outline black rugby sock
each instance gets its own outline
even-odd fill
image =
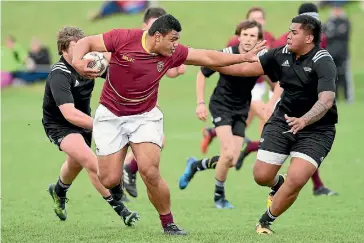
[[[194,162],[192,166],[192,169],[195,173],[197,171],[201,171],[209,169],[215,169],[217,164],[217,162],[219,158],[219,156],[215,156],[211,158],[212,159],[207,158]]]
[[[66,197],[66,194],[68,190],[71,185],[72,184],[66,184],[62,182],[60,178],[59,178],[55,186],[55,190],[56,194],[60,197]]]

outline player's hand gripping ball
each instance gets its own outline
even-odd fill
[[[94,69],[99,71],[99,76],[103,75],[105,72],[109,64],[105,57],[103,53],[99,52],[89,52],[82,58],[85,59],[90,60],[87,65],[88,68]]]

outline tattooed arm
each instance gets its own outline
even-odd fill
[[[309,111],[304,115],[302,117],[306,124],[306,126],[310,125],[321,119],[326,113],[333,105],[335,98],[335,92],[331,91],[323,91],[318,95],[319,99]]]
[[[335,92],[336,88],[335,83],[337,76],[337,70],[335,65],[331,57],[327,51],[325,50],[320,52],[321,57],[314,61],[314,68],[317,74],[318,80],[318,85],[317,89],[318,95],[318,100],[312,108],[302,117],[307,125],[312,124],[321,119],[332,106],[334,102],[335,98]]]

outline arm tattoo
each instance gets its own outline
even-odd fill
[[[319,99],[309,111],[304,115],[302,117],[307,125],[310,125],[320,120],[332,106],[335,98],[335,93],[331,91],[324,91],[319,94]]]

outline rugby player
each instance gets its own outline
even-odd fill
[[[271,91],[274,88],[274,84],[270,81],[268,77],[263,76],[258,79],[252,91],[252,97],[251,106],[248,117],[247,122],[246,120],[247,127],[250,125],[254,117],[256,116],[260,119],[259,128],[259,134],[261,134],[262,128],[266,120],[264,114],[265,105],[263,102],[263,97],[266,91],[266,87],[264,83],[264,79],[268,82]],[[266,21],[266,14],[264,9],[259,7],[253,7],[248,10],[246,17],[247,20],[254,20],[261,24],[263,29],[263,37],[267,41],[266,46],[270,49],[275,41],[274,35],[271,32],[264,30],[264,26]],[[259,141],[251,141],[246,138],[244,142],[245,142],[239,157],[237,162],[235,166],[238,171],[242,167],[243,161],[248,154],[258,150]],[[203,128],[202,132],[203,136],[201,143],[200,142],[201,151],[204,155],[207,151],[208,147],[216,136],[215,128]],[[228,41],[227,46],[232,46],[239,45],[239,33],[235,33],[235,35]],[[270,90],[269,95],[273,94]]]
[[[321,164],[330,151],[334,141],[336,132],[335,126],[338,120],[337,109],[335,99],[335,81],[337,77],[337,72],[335,64],[329,53],[324,49],[320,47],[321,32],[322,28],[320,21],[306,14],[302,14],[293,18],[287,38],[287,45],[267,51],[264,55],[260,56],[260,62],[234,65],[227,67],[213,67],[216,71],[235,76],[254,76],[267,74],[272,81],[279,81],[282,93],[281,98],[268,122],[265,124],[261,138],[256,162],[253,169],[254,179],[258,185],[271,187],[272,203],[260,219],[256,227],[256,232],[260,234],[273,234],[270,226],[275,219],[286,211],[295,201],[300,191]],[[291,162],[288,168],[287,177],[277,174],[287,157],[291,155]]]
[[[331,196],[338,195],[338,193],[325,186],[319,174],[319,170],[317,170],[313,175],[311,179],[313,184],[313,193],[315,196],[319,196],[324,195]],[[306,14],[311,16],[317,19],[319,19],[319,15],[317,6],[313,3],[304,3],[302,4],[301,4],[298,10],[298,14]],[[287,39],[289,32],[288,32],[284,34],[273,43],[273,47],[278,47],[286,45]],[[327,42],[327,37],[322,32],[321,36],[321,40],[320,44],[321,48],[325,48],[326,49],[328,43]],[[275,103],[276,101],[272,102]],[[248,154],[247,152],[246,157]]]
[[[128,151],[128,152],[125,158],[124,165],[123,179],[124,183],[125,190],[133,197],[137,197],[136,176],[138,169],[138,165],[134,155],[132,151]],[[158,7],[154,7],[152,8],[148,8],[145,12],[143,20],[142,29],[148,30],[157,18],[158,18],[168,13],[162,8]],[[165,75],[170,78],[174,78],[180,75],[184,74],[186,68],[184,64],[183,64],[178,67],[171,68],[167,71]],[[162,147],[164,147],[165,136],[164,138]]]
[[[216,169],[216,177],[214,197],[214,201],[216,208],[234,208],[225,197],[225,191],[224,187],[229,168],[235,165],[243,144],[245,135],[246,122],[250,108],[252,96],[252,90],[259,76],[249,77],[238,77],[220,74],[218,83],[210,99],[209,106],[215,128],[220,144],[220,156],[198,160],[194,158],[189,158],[184,172],[179,181],[179,188],[184,190],[197,171],[209,169]],[[252,49],[257,43],[263,39],[263,33],[261,25],[258,22],[246,20],[238,25],[236,31],[239,34],[240,44],[223,49],[222,52],[237,54],[246,53]],[[212,75],[216,72],[203,66],[197,75],[196,83],[197,95],[197,104],[196,113],[199,120],[206,121],[208,113],[204,100],[205,79]]]
[[[149,198],[160,215],[161,224],[166,234],[185,235],[185,231],[179,228],[174,222],[170,207],[170,193],[167,183],[161,178],[159,170],[160,151],[163,139],[163,113],[156,107],[157,101],[159,82],[168,69],[179,66],[184,63],[189,65],[206,66],[225,66],[245,62],[254,62],[258,61],[257,52],[265,48],[264,41],[258,44],[249,53],[237,55],[210,50],[193,49],[178,44],[179,34],[182,28],[178,20],[171,15],[167,14],[160,17],[152,25],[148,31],[140,29],[115,29],[105,33],[84,38],[77,42],[74,51],[72,64],[83,76],[97,77],[99,74],[97,70],[87,68],[87,63],[81,58],[89,51],[112,52],[109,68],[101,96],[100,104],[96,111],[93,130],[98,158],[98,175],[102,184],[111,190],[112,195],[119,194],[121,189],[120,180],[122,175],[123,163],[128,147],[130,146],[138,163],[139,172],[146,186]]]
[[[59,61],[53,66],[46,82],[43,103],[43,117],[42,122],[47,136],[51,142],[58,146],[59,150],[66,154],[66,160],[62,165],[58,181],[54,184],[49,185],[48,190],[54,201],[54,210],[57,216],[62,220],[66,220],[67,216],[66,205],[67,199],[66,195],[71,185],[82,169],[84,168],[87,172],[91,182],[96,189],[123,220],[127,226],[133,226],[139,215],[135,212],[130,212],[121,201],[121,197],[111,196],[110,192],[101,184],[97,174],[97,157],[90,148],[92,138],[93,120],[91,116],[90,100],[94,85],[94,79],[82,78],[71,65],[73,50],[76,42],[85,37],[84,33],[81,29],[73,27],[65,27],[58,32],[57,40],[58,52],[61,57]]]

